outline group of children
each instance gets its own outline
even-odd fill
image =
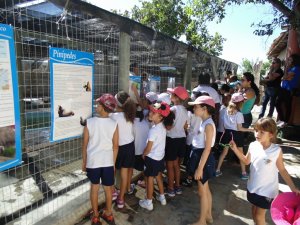
[[[223,105],[219,111],[213,98],[206,93],[195,93],[194,99],[190,99],[187,90],[183,87],[179,86],[159,95],[152,92],[146,94],[144,99],[139,99],[138,103],[132,100],[129,94],[123,91],[118,92],[115,96],[106,93],[96,100],[97,104],[96,111],[98,115],[87,120],[83,136],[83,161],[82,170],[87,172],[87,176],[91,182],[90,198],[92,207],[91,218],[94,225],[101,224],[99,217],[110,223],[114,221],[112,210],[112,201],[116,200],[117,208],[123,208],[125,204],[125,193],[132,194],[135,188],[131,181],[132,174],[134,169],[144,172],[145,179],[146,195],[145,199],[139,201],[139,205],[148,210],[153,210],[154,178],[156,180],[159,191],[157,199],[162,205],[166,205],[165,191],[170,198],[182,194],[180,166],[184,158],[188,177],[185,183],[189,184],[196,180],[198,184],[201,211],[198,220],[194,225],[205,225],[213,222],[212,209],[212,195],[207,181],[213,177],[221,175],[221,166],[230,147],[240,160],[242,175],[246,175],[246,165],[250,164],[250,176],[247,188],[247,197],[252,206],[253,219],[257,225],[264,225],[266,209],[270,207],[271,202],[278,192],[278,170],[292,191],[299,193],[284,167],[281,148],[273,142],[276,137],[276,124],[271,118],[262,118],[255,125],[253,129],[243,128],[244,119],[240,109],[245,97],[240,93],[234,93],[229,102]],[[256,141],[250,144],[247,155],[243,155],[243,137],[240,132],[255,131]],[[98,207],[98,193],[100,185],[100,179],[104,188],[106,200],[106,209],[99,212]],[[212,150],[217,140],[224,149],[219,158],[217,168]],[[116,169],[120,171],[120,191],[114,187]],[[164,188],[162,173],[167,170],[167,189]],[[219,115],[218,125],[214,115]]]

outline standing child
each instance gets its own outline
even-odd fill
[[[139,204],[141,207],[151,211],[153,207],[152,201],[154,189],[154,178],[156,178],[157,183],[159,190],[160,195],[156,198],[161,202],[162,205],[166,205],[166,201],[165,197],[162,177],[162,173],[165,167],[164,164],[165,149],[166,139],[166,126],[169,126],[171,124],[166,123],[167,119],[171,114],[169,105],[164,102],[158,102],[151,106],[149,116],[154,125],[152,127],[149,132],[147,145],[144,151],[143,155],[145,163],[145,169],[144,173],[146,177],[147,182],[146,190],[147,194],[146,199],[140,200]]]
[[[278,193],[279,186],[278,175],[278,171],[287,185],[288,185],[293,192],[300,194],[300,192],[294,184],[284,165],[282,151],[279,145],[275,144],[277,130],[276,129],[276,124],[274,120],[270,118],[263,118],[258,120],[254,127],[256,140],[250,144],[247,155],[244,155],[237,147],[235,142],[231,140],[231,148],[241,161],[242,161],[247,165],[251,164],[250,167],[250,177],[247,186],[247,199],[252,205],[252,216],[256,225],[265,225],[265,218],[266,210],[270,208],[272,201]]]
[[[137,108],[136,117],[133,126],[134,141],[135,147],[135,163],[134,168],[138,171],[144,171],[144,161],[142,157],[145,147],[146,147],[149,130],[149,122],[145,120],[142,108],[140,106]],[[128,190],[128,194],[133,194],[135,186],[134,184],[131,184],[131,180],[133,172],[132,168],[129,169],[129,173],[131,176],[128,180],[128,187],[127,185]],[[144,185],[141,181],[139,185]]]
[[[189,102],[189,105],[194,105],[194,114],[202,119],[198,132],[194,136],[192,144],[193,145],[191,157],[189,167],[190,165],[190,171],[194,171],[194,176],[195,180],[198,180],[198,188],[200,200],[200,207],[201,209],[199,219],[194,225],[205,225],[213,222],[212,213],[212,197],[208,182],[208,180],[214,176],[215,168],[215,160],[211,150],[215,143],[216,133],[216,128],[212,116],[215,112],[215,103],[213,99],[209,96],[200,96],[193,102]]]
[[[133,125],[135,117],[136,109],[136,104],[131,100],[129,95],[125,91],[121,91],[116,94],[115,98],[117,103],[117,112],[112,114],[111,113],[111,118],[117,122],[119,131],[119,149],[116,161],[115,167],[120,170],[121,179],[120,186],[120,191],[119,195],[117,199],[117,208],[124,208],[124,196],[128,186],[128,179],[133,175],[129,173],[129,169],[134,168],[135,158],[135,151],[133,129]]]
[[[244,98],[242,93],[238,92],[233,94],[230,102],[226,110],[220,113],[223,117],[222,119],[225,130],[220,138],[220,143],[221,147],[224,147],[222,152],[219,158],[218,165],[216,171],[216,175],[217,177],[222,175],[222,172],[220,170],[225,157],[228,153],[229,145],[229,141],[234,140],[239,150],[239,151],[243,152],[244,138],[243,132],[248,132],[254,130],[247,128],[243,128],[242,125],[244,123],[244,119],[243,115],[240,111],[244,102]],[[241,179],[246,180],[248,179],[248,174],[247,176],[246,168],[244,163],[240,161],[241,171]]]
[[[94,117],[87,120],[87,124],[84,129],[83,140],[83,146],[82,150],[83,156],[83,161],[82,170],[87,172],[87,176],[91,182],[90,198],[93,212],[92,221],[92,225],[100,225],[98,206],[98,195],[100,179],[105,192],[106,202],[106,209],[101,213],[101,217],[108,222],[113,222],[114,220],[112,213],[112,187],[114,183],[114,163],[115,163],[118,151],[118,143],[119,139],[117,125],[115,121],[109,118],[109,113],[113,112],[116,106],[116,102],[113,96],[109,94],[104,94],[95,101],[98,103],[96,111],[100,117]]]
[[[170,197],[174,197],[176,193],[178,195],[182,194],[182,189],[180,186],[180,167],[181,159],[184,158],[186,145],[186,134],[185,129],[187,129],[188,114],[186,108],[182,105],[184,100],[185,100],[189,97],[188,93],[184,87],[179,86],[172,89],[168,88],[168,92],[172,93],[171,100],[174,105],[171,110],[175,115],[175,119],[173,127],[167,131],[166,146],[166,155],[165,157],[167,166],[168,186],[168,192],[167,192]],[[173,185],[175,180],[175,186]]]

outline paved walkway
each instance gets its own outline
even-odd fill
[[[197,220],[199,209],[199,203],[196,184],[191,188],[185,188],[183,194],[174,198],[167,198],[168,202],[166,206],[161,206],[159,202],[155,201],[153,211],[149,212],[139,207],[138,201],[145,196],[145,189],[138,187],[134,195],[128,196],[126,200],[127,204],[125,209],[119,211],[114,205],[114,214],[117,225],[187,225]],[[214,225],[253,225],[251,214],[250,205],[246,199],[246,182],[239,179],[240,168],[238,164],[231,162],[225,162],[223,169],[223,175],[210,181],[210,185],[213,196],[213,209]],[[297,186],[300,187],[300,143],[293,142],[283,143],[284,156],[287,169],[292,175]],[[288,187],[281,182],[280,189],[287,192]],[[267,225],[273,224],[268,211],[267,216]],[[87,221],[80,224],[91,224]]]

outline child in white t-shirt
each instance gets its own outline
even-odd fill
[[[265,218],[266,210],[270,208],[272,201],[278,193],[279,186],[278,173],[279,172],[285,182],[294,193],[300,194],[299,189],[294,184],[283,163],[283,154],[279,145],[275,144],[277,129],[275,121],[270,118],[263,118],[258,120],[254,127],[256,140],[250,144],[247,155],[245,155],[240,151],[234,141],[230,141],[231,148],[241,161],[247,165],[251,164],[250,167],[250,177],[247,186],[247,199],[252,205],[252,217],[256,225],[265,225]]]
[[[244,96],[240,93],[234,93],[231,98],[231,101],[228,106],[226,110],[221,112],[222,116],[223,116],[222,120],[225,131],[221,136],[219,142],[220,147],[224,147],[218,161],[218,165],[216,171],[216,175],[217,177],[222,175],[222,172],[220,170],[225,157],[228,153],[229,145],[229,141],[234,140],[238,147],[241,152],[243,151],[244,139],[243,132],[253,131],[253,129],[243,128],[242,125],[244,123],[244,119],[243,115],[240,110],[244,101]],[[240,161],[242,175],[241,178],[244,179],[248,179],[248,174],[247,176],[245,165]]]
[[[185,155],[186,145],[186,134],[188,115],[186,108],[183,106],[183,102],[189,97],[187,90],[183,87],[179,86],[172,89],[167,89],[171,94],[171,100],[175,105],[170,109],[175,115],[175,119],[173,127],[167,131],[166,146],[166,156],[165,156],[167,167],[168,185],[168,189],[167,193],[170,197],[174,197],[176,193],[178,195],[182,194],[182,189],[180,186],[180,164]]]
[[[100,117],[93,117],[87,120],[87,124],[84,128],[83,141],[83,146],[82,150],[83,158],[82,170],[87,172],[87,176],[91,182],[91,192],[90,197],[93,213],[92,220],[92,224],[96,225],[101,223],[99,219],[98,202],[98,195],[100,179],[105,192],[106,200],[106,209],[101,213],[101,217],[108,222],[113,222],[114,220],[112,213],[112,187],[114,183],[114,163],[115,163],[118,151],[118,140],[119,140],[117,123],[109,117],[109,113],[113,112],[116,106],[116,102],[113,96],[109,94],[105,94],[96,100],[98,104],[96,110]]]
[[[124,199],[125,194],[127,191],[129,179],[132,175],[129,169],[134,167],[135,155],[135,151],[133,129],[133,125],[135,117],[136,109],[136,105],[130,98],[129,94],[123,91],[121,91],[116,94],[115,98],[117,102],[117,106],[116,113],[111,113],[111,118],[116,121],[118,125],[119,135],[119,149],[115,165],[116,169],[120,170],[121,180],[120,188],[120,192],[118,197],[116,201],[118,208],[123,208],[125,204]]]
[[[144,118],[144,114],[142,108],[138,106],[137,110],[136,115],[133,126],[134,141],[135,147],[135,161],[134,168],[138,171],[144,171],[144,161],[142,157],[145,148],[147,143],[147,140],[150,128],[149,126],[149,122]],[[132,194],[134,190],[135,185],[131,183],[131,176],[128,180],[128,194]],[[141,186],[146,185],[141,181],[139,181],[139,185]],[[130,172],[128,173],[132,174],[134,169],[130,168],[129,170]]]
[[[154,189],[154,178],[156,178],[157,183],[159,190],[159,197],[157,198],[161,203],[162,205],[166,205],[166,201],[164,193],[164,189],[163,185],[162,174],[165,168],[164,155],[165,157],[166,132],[166,126],[173,125],[168,123],[170,120],[167,119],[171,114],[169,105],[164,102],[158,102],[151,106],[149,116],[154,125],[152,127],[149,132],[147,145],[144,151],[143,156],[145,164],[145,168],[144,172],[147,182],[146,191],[147,195],[145,200],[140,200],[139,205],[143,208],[149,210],[153,210],[153,205],[152,201]]]

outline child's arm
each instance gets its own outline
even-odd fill
[[[114,166],[115,164],[118,153],[119,147],[119,134],[118,125],[117,125],[114,133],[112,142],[113,144],[113,152]]]
[[[89,132],[87,126],[85,126],[84,129],[83,138],[82,153],[82,157],[83,161],[82,166],[82,171],[86,171],[87,155],[87,147],[89,140]]]
[[[281,176],[285,182],[290,188],[292,191],[298,194],[300,194],[300,190],[296,188],[296,187],[290,176],[285,168],[283,161],[283,155],[281,150],[278,158],[276,162],[276,165],[278,169]]]
[[[246,128],[242,127],[242,124],[237,124],[238,131],[247,132],[254,132],[254,129],[252,128]]]
[[[150,152],[152,148],[153,144],[153,141],[149,141],[148,140],[147,145],[145,149],[142,157],[143,157],[144,160],[145,156],[147,156]]]
[[[194,176],[195,178],[195,180],[200,180],[203,176],[203,169],[211,151],[212,140],[213,138],[214,129],[212,125],[211,124],[207,124],[205,128],[205,138],[206,136],[205,143],[205,148],[203,152],[197,169]]]
[[[231,141],[230,143],[230,147],[233,151],[235,154],[239,159],[241,161],[246,165],[249,165],[251,162],[251,155],[249,151],[248,151],[246,155],[245,155],[240,151],[239,150],[236,145],[234,141]]]

